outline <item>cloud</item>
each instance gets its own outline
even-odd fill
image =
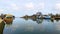
[[[17,4],[13,3],[9,6],[11,6],[11,9],[15,10],[19,10],[19,6],[18,8]]]
[[[3,13],[4,11],[4,9],[0,9],[0,13]]]
[[[25,9],[30,10],[32,10],[33,8],[33,10],[37,9],[41,9],[41,10],[45,8],[45,4],[43,3],[38,3],[38,4],[30,2],[31,3],[28,3],[24,5],[25,7]]]
[[[0,12],[5,11],[2,9],[0,9]]]
[[[14,3],[10,3],[5,5],[7,6],[4,8],[4,11],[9,11],[6,13],[13,12],[19,11],[20,8],[21,7]]]
[[[45,8],[45,4],[43,3],[38,3],[37,7],[35,8],[41,9],[41,10]]]
[[[19,6],[17,4],[13,3],[8,3],[10,4],[7,4],[6,10],[11,10],[9,11],[13,10],[13,11],[17,10],[18,11],[19,10]]]
[[[44,9],[45,5],[44,3],[39,3],[40,8],[43,9]]]
[[[55,8],[55,9],[60,10],[60,3],[56,3]]]
[[[30,3],[25,4],[25,8],[28,9],[34,9],[34,4],[30,2]]]

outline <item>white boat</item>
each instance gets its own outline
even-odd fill
[[[45,18],[43,19],[50,19],[52,17],[47,15],[43,17]]]

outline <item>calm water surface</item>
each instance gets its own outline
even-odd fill
[[[60,34],[60,20],[58,21],[59,20],[55,21],[57,20],[52,21],[48,19],[43,19],[45,20],[40,19],[34,20],[28,19],[30,20],[25,19],[27,20],[20,18],[14,18],[16,19],[12,22],[14,23],[9,24],[5,24],[5,26],[3,30],[3,34]]]

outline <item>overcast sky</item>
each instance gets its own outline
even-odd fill
[[[23,16],[27,14],[28,15],[30,15],[35,14],[35,13],[40,11],[41,12],[44,14],[53,13],[53,14],[60,13],[60,0],[0,0],[0,13],[9,14],[7,13],[12,14],[16,16]]]

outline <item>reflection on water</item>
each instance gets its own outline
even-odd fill
[[[51,22],[54,22],[54,20],[51,20]]]
[[[60,19],[56,19],[57,23]]]
[[[32,21],[36,21],[36,23],[40,24],[41,23],[45,20],[49,22],[55,23],[54,22],[54,20],[50,19],[31,19]],[[58,22],[60,19],[54,19]],[[28,18],[24,18],[26,20],[30,20]]]
[[[28,18],[24,18],[22,19],[28,20]]]
[[[37,19],[36,21],[38,24],[43,22],[43,19]]]
[[[2,30],[3,28],[0,29],[4,32],[1,33],[6,34],[60,34],[60,20],[58,19],[54,20],[46,19],[25,19],[19,18],[15,18],[15,20],[11,23],[7,24],[6,22],[5,26],[4,31]]]

